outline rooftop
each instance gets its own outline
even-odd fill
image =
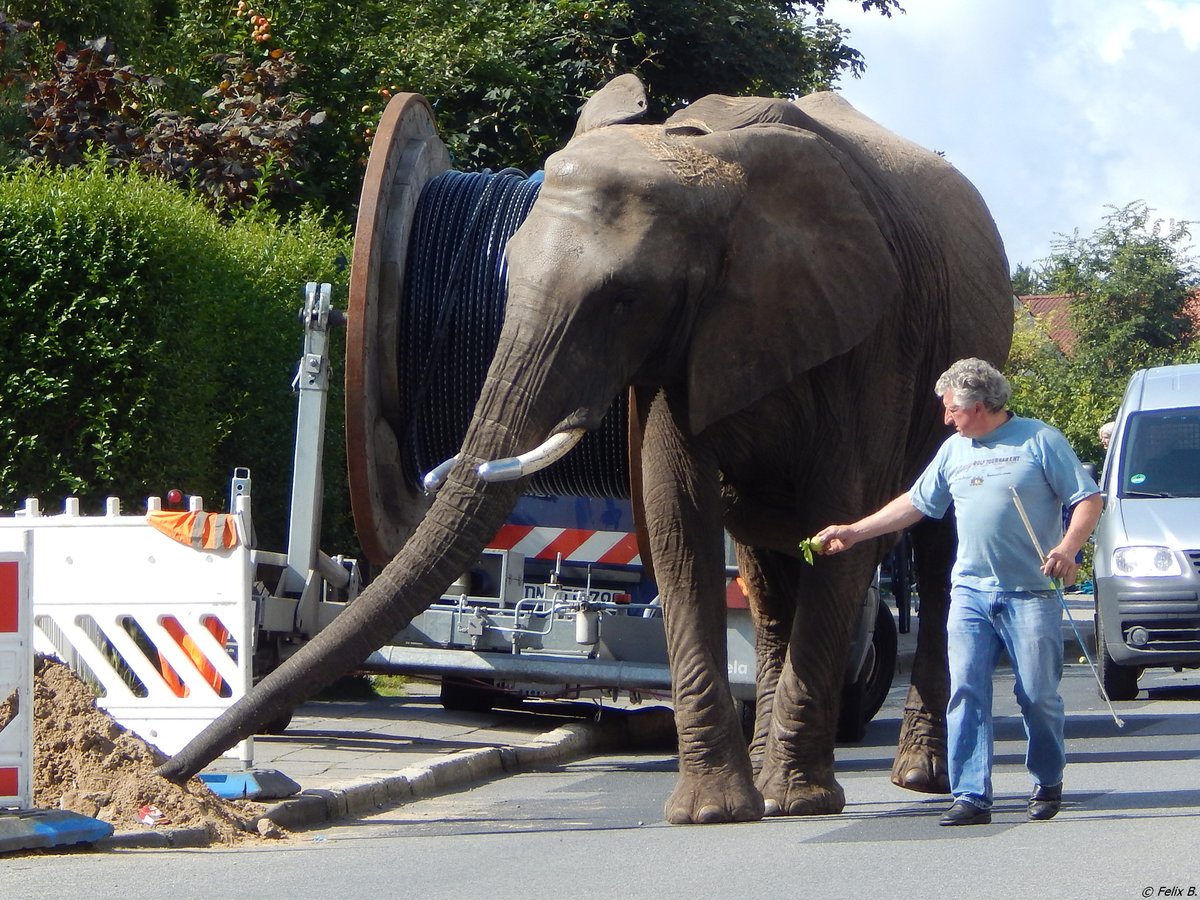
[[[1036,295],[1021,295],[1016,298],[1025,309],[1041,326],[1046,332],[1048,336],[1063,353],[1068,356],[1072,353],[1077,337],[1071,325],[1069,316],[1071,294],[1038,294]],[[1184,308],[1194,323],[1197,334],[1200,334],[1200,289],[1196,289],[1191,295]]]

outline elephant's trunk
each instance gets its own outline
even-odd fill
[[[253,734],[363,662],[369,654],[387,642],[439,596],[455,578],[468,569],[504,521],[517,499],[517,487],[511,484],[482,487],[474,470],[481,460],[463,456],[427,514],[408,542],[367,588],[333,622],[202,731],[176,755],[157,770],[160,775],[178,783],[188,780],[233,745]]]

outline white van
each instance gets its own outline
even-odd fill
[[[1096,531],[1094,570],[1097,653],[1103,683],[1110,700],[1131,700],[1138,694],[1138,677],[1145,667],[1200,667],[1200,365],[1176,365],[1139,370],[1132,376],[1120,408],[1103,473],[1104,511]]]

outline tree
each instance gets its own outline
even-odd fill
[[[1014,385],[1014,408],[1059,426],[1085,458],[1100,459],[1097,428],[1115,412],[1130,375],[1139,368],[1196,360],[1198,344],[1188,306],[1200,280],[1189,244],[1189,221],[1164,223],[1142,201],[1135,201],[1121,208],[1111,207],[1101,226],[1090,236],[1058,236],[1049,258],[1029,278],[1045,292],[1071,295],[1071,322],[1078,338],[1069,358],[1042,351],[1022,334],[1014,339],[1014,350],[1007,368]]]
[[[400,90],[422,93],[433,103],[440,133],[459,169],[537,168],[570,137],[579,108],[590,94],[616,74],[635,72],[646,82],[654,111],[659,114],[710,92],[794,95],[833,85],[842,73],[863,71],[862,55],[843,43],[844,30],[823,18],[824,0],[796,4],[774,0],[704,0],[686,5],[670,0],[628,0],[600,5],[589,0],[456,0],[297,0],[271,14],[271,39],[265,46],[291,50],[303,68],[294,89],[328,114],[327,125],[312,134],[313,167],[304,195],[349,214],[356,199],[374,128],[389,97]],[[180,0],[181,45],[216,50],[230,40],[245,39],[221,16],[222,0]],[[865,0],[862,5],[889,15],[897,0]]]
[[[1107,215],[1102,226],[1089,238],[1080,238],[1077,233],[1056,243],[1045,277],[1052,290],[1071,295],[1071,320],[1078,336],[1076,355],[1079,365],[1100,375],[1127,376],[1138,368],[1171,362],[1187,349],[1194,337],[1192,320],[1184,309],[1198,278],[1195,264],[1188,254],[1189,222],[1150,221],[1151,212],[1144,202],[1136,201]]]
[[[376,122],[389,97],[400,90],[422,93],[433,102],[439,130],[459,168],[473,170],[514,166],[532,170],[568,139],[583,100],[614,75],[634,71],[647,85],[655,113],[662,113],[711,92],[795,95],[834,85],[843,74],[863,71],[862,54],[845,44],[845,30],[826,17],[826,0],[705,0],[683,5],[671,0],[624,0],[604,4],[581,0],[250,0],[105,0],[87,15],[87,29],[107,29],[123,63],[162,81],[155,103],[203,126],[217,115],[202,95],[225,77],[219,61],[232,53],[249,59],[287,52],[299,67],[289,89],[327,120],[304,137],[310,168],[287,192],[294,203],[310,200],[335,212],[352,213]],[[86,39],[80,24],[58,15],[44,20],[30,46],[30,68],[45,67],[54,55],[55,27],[67,43]],[[136,11],[139,22],[149,17],[154,29],[133,33],[100,13],[120,7]],[[900,8],[896,0],[853,0],[886,16]]]
[[[1038,283],[1037,278],[1031,267],[1023,264],[1019,264],[1011,276],[1013,294],[1017,296],[1024,296],[1042,293],[1043,286]]]

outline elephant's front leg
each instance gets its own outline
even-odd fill
[[[643,423],[643,491],[652,558],[663,606],[679,751],[679,780],[665,807],[665,816],[672,824],[699,824],[760,819],[764,803],[754,786],[749,759],[728,682],[723,539],[717,466],[711,454],[687,439],[675,419],[666,396],[660,391],[654,398],[638,404]]]
[[[852,551],[843,557],[821,559],[822,573],[800,572],[801,561],[792,562],[792,594],[800,599],[787,654],[777,685],[769,730],[757,784],[765,800],[765,815],[817,815],[841,813],[845,803],[844,792],[834,775],[834,751],[838,713],[851,628],[870,578],[870,560],[866,553]]]

